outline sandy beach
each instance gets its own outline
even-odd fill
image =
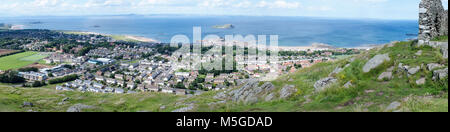
[[[154,43],[158,43],[160,42],[154,39],[144,37],[134,36],[129,35],[125,35],[126,38],[128,39],[144,42]]]

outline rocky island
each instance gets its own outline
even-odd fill
[[[234,27],[234,25],[230,24],[226,24],[224,25],[219,25],[213,26],[213,28],[220,29],[233,29]]]

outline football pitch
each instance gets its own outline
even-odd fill
[[[2,57],[0,59],[0,70],[4,70],[15,69],[21,68],[37,62],[48,56],[46,53],[35,52],[31,51],[27,51],[27,52],[20,53],[8,56]]]

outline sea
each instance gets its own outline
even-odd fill
[[[170,42],[171,38],[176,35],[187,35],[192,41],[193,31],[193,27],[202,27],[202,37],[209,35],[217,35],[221,37],[225,37],[225,35],[278,35],[280,46],[309,46],[314,43],[320,43],[342,48],[361,47],[371,45],[385,44],[394,41],[401,41],[417,38],[418,28],[418,20],[389,20],[367,19],[351,19],[331,18],[309,17],[293,17],[271,16],[206,16],[184,15],[118,15],[116,16],[62,16],[16,17],[0,17],[0,23],[4,23],[18,25],[22,25],[26,29],[36,29],[67,30],[93,32],[107,34],[130,35],[145,37],[154,39],[163,42]],[[225,29],[214,28],[214,26],[232,24],[235,28]]]

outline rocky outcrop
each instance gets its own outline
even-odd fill
[[[448,35],[448,11],[445,11],[443,6],[441,0],[422,0],[419,6],[419,35],[418,37],[419,41],[419,45],[428,43],[430,40],[436,37],[441,36]]]
[[[389,54],[383,54],[381,55],[377,55],[371,59],[365,64],[363,68],[363,72],[367,73],[371,71],[373,69],[377,67],[386,61],[390,61],[391,59],[389,58]]]
[[[448,76],[448,68],[444,68],[446,69],[436,70],[433,72],[433,80],[436,80],[443,79]]]
[[[287,85],[283,87],[280,92],[280,99],[285,99],[291,96],[297,92],[297,90],[294,85]]]
[[[442,65],[435,63],[429,63],[431,64],[427,64],[427,67],[429,71],[431,71],[437,68],[442,67]]]
[[[393,73],[391,72],[383,72],[378,78],[378,80],[383,80],[387,79],[388,80],[392,79],[393,75]]]
[[[215,99],[230,100],[234,102],[242,102],[246,104],[256,103],[257,102],[262,99],[269,101],[272,99],[274,99],[274,95],[271,93],[275,91],[275,87],[272,83],[268,82],[264,83],[263,85],[259,86],[259,81],[257,80],[246,80],[246,82],[242,87],[229,91],[224,91],[219,93],[214,96]],[[266,97],[270,95],[271,97]]]
[[[91,106],[82,104],[78,104],[74,105],[68,108],[67,112],[82,112],[83,109],[92,109],[95,107]]]
[[[318,81],[314,84],[315,91],[318,92],[322,91],[330,87],[330,86],[338,81],[336,78],[331,77],[327,77],[327,78],[322,79]]]

